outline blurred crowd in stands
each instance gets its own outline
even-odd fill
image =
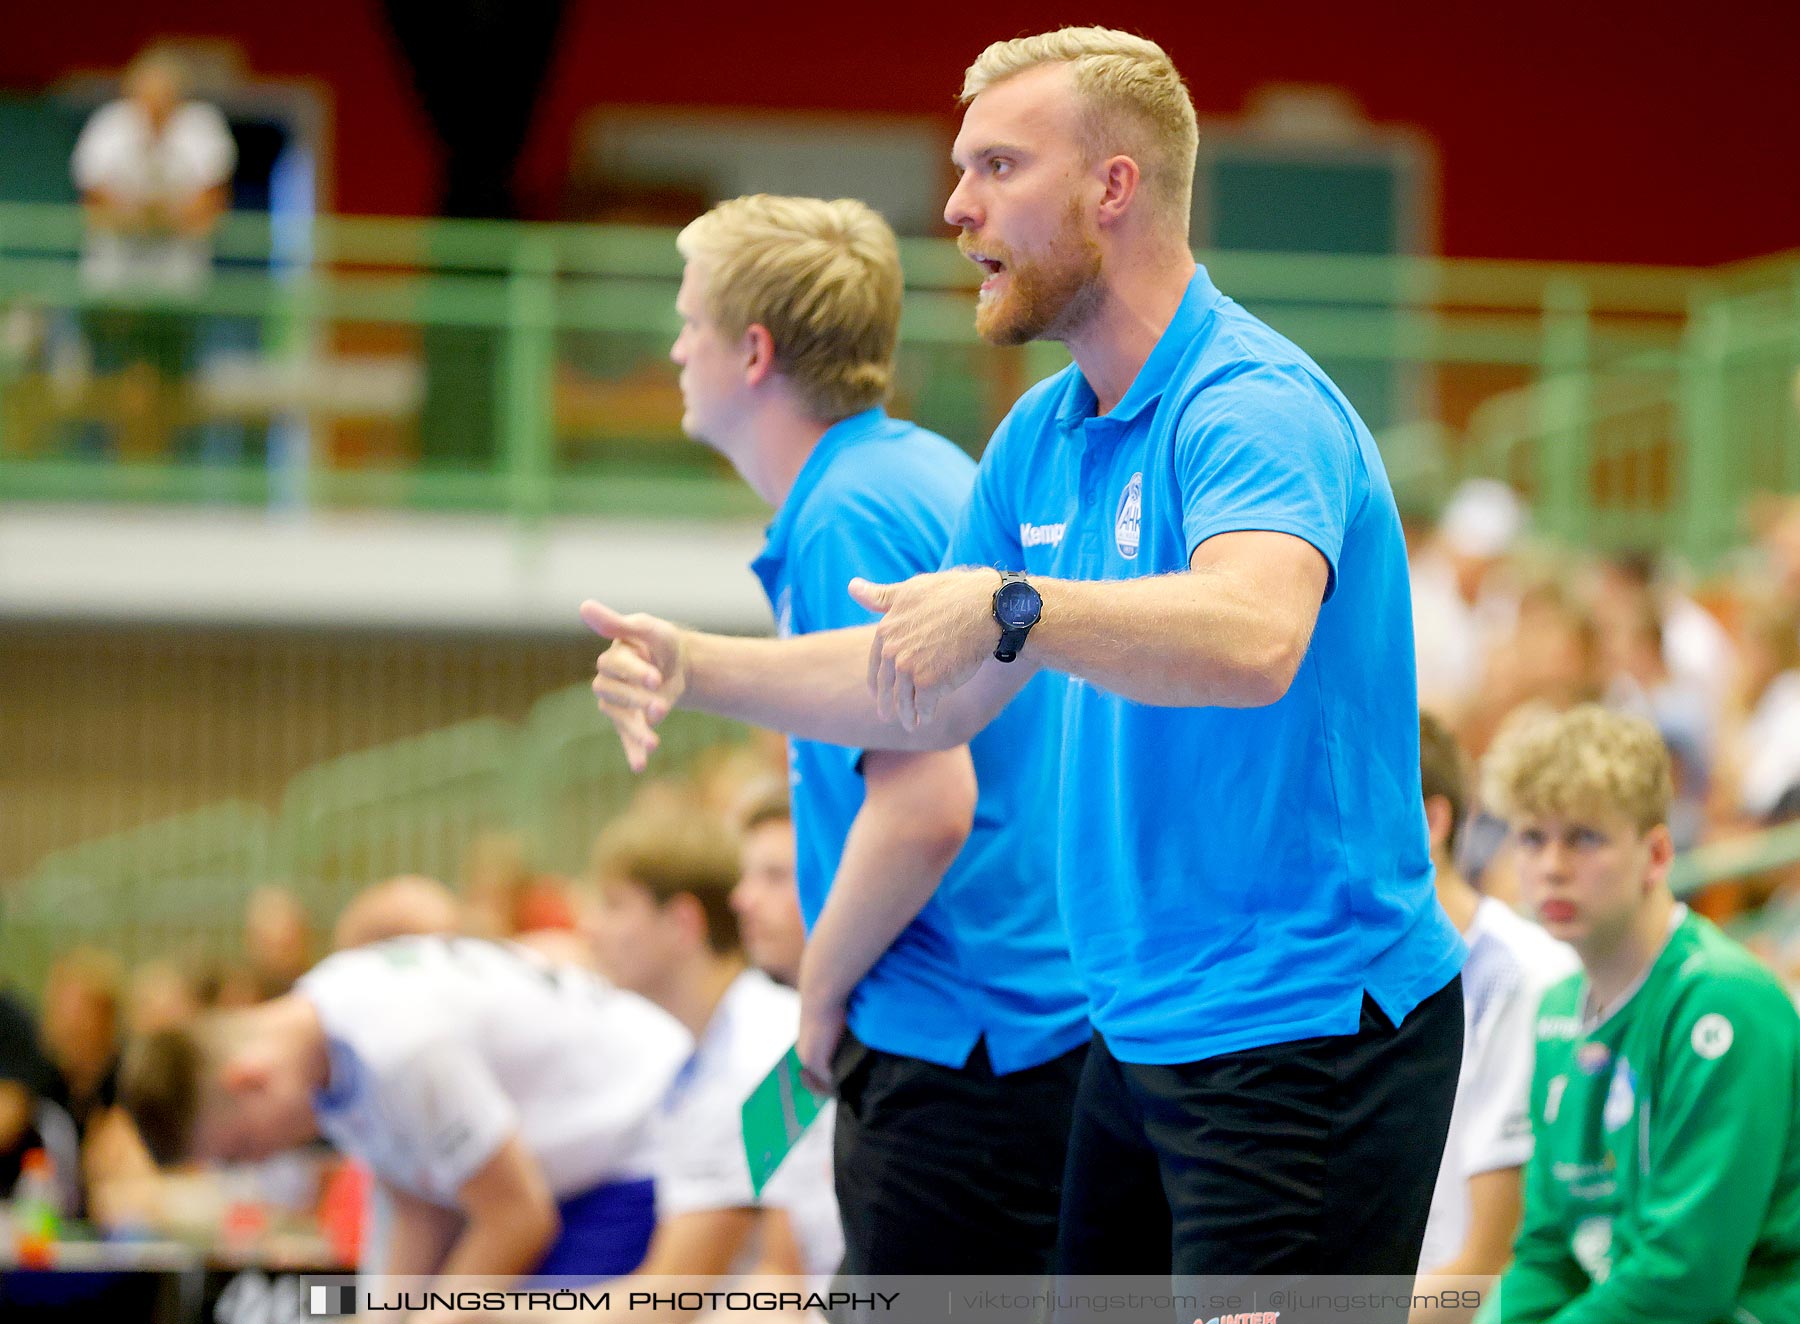
[[[1754,535],[1739,552],[1702,581],[1650,548],[1613,555],[1575,554],[1534,542],[1526,505],[1501,482],[1474,479],[1458,489],[1435,524],[1409,529],[1421,707],[1441,717],[1471,757],[1481,757],[1508,716],[1527,704],[1558,711],[1589,701],[1646,718],[1661,732],[1675,766],[1676,794],[1670,825],[1680,851],[1800,819],[1800,497],[1770,497],[1747,513]],[[1741,936],[1792,985],[1800,985],[1800,873],[1792,869],[1706,888],[1691,903]],[[1461,845],[1460,864],[1485,892],[1512,896],[1502,827],[1479,810]]]
[[[781,746],[750,744],[715,748],[684,781],[649,781],[596,844],[593,867],[579,879],[539,872],[520,839],[499,835],[476,838],[454,884],[411,874],[374,882],[331,916],[320,916],[294,888],[265,884],[247,897],[238,951],[228,956],[158,956],[129,966],[114,953],[85,946],[59,955],[41,991],[0,987],[0,1193],[23,1191],[22,1173],[49,1177],[64,1233],[83,1226],[104,1237],[177,1239],[200,1245],[218,1262],[311,1268],[358,1265],[382,1215],[366,1171],[321,1142],[254,1163],[186,1163],[158,1168],[121,1103],[121,1068],[129,1044],[221,1012],[256,1008],[283,997],[326,956],[408,935],[464,935],[522,945],[546,964],[581,969],[653,998],[663,976],[621,914],[635,899],[631,881],[616,877],[622,858],[659,866],[654,852],[619,853],[638,825],[698,824],[741,854],[735,876],[693,880],[704,904],[727,903],[716,927],[724,966],[763,972],[780,985],[794,983],[804,936],[793,875],[794,848]],[[669,854],[670,868],[683,868],[679,847]]]

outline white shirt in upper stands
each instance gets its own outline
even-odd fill
[[[188,101],[175,109],[159,135],[142,108],[130,99],[122,99],[100,107],[86,123],[77,141],[70,168],[76,184],[84,193],[100,189],[130,203],[161,203],[171,207],[229,180],[236,165],[236,148],[224,118],[214,106]],[[194,294],[203,285],[210,262],[210,245],[205,241],[172,234],[126,234],[92,228],[83,247],[82,275],[92,288],[139,288],[174,294]]]

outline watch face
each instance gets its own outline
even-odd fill
[[[1003,627],[1008,629],[1023,628],[1034,625],[1040,617],[1042,606],[1041,595],[1029,583],[1014,581],[1003,585],[997,592],[994,605],[994,614]]]

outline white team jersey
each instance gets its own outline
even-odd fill
[[[1578,959],[1572,950],[1492,897],[1482,898],[1465,938],[1471,950],[1463,971],[1465,1026],[1464,1052],[1450,1127],[1429,1214],[1420,1264],[1425,1271],[1437,1268],[1455,1256],[1466,1238],[1469,1213],[1467,1181],[1480,1173],[1524,1165],[1533,1151],[1528,1099],[1535,1052],[1535,1019],[1544,991],[1577,969]]]
[[[692,1046],[680,1024],[649,1002],[571,967],[554,966],[524,948],[467,937],[402,937],[329,957],[300,980],[296,990],[315,1006],[327,1036],[331,1061],[329,1086],[315,1096],[315,1116],[325,1137],[396,1186],[443,1205],[515,1133],[540,1164],[555,1196],[565,1199],[605,1182],[652,1177],[653,1126],[657,1107]]]
[[[759,1202],[752,1189],[741,1126],[741,1104],[795,1042],[799,1020],[799,995],[756,971],[745,971],[729,986],[667,1099],[661,1115],[657,1190],[658,1220],[693,1211],[755,1206]],[[833,1106],[828,1104],[764,1189],[760,1203],[787,1212],[809,1276],[823,1279],[835,1272],[843,1255],[843,1236],[833,1186],[832,1155]]]

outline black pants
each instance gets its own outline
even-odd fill
[[[1365,996],[1357,1034],[1309,1039],[1232,1053],[1191,1064],[1156,1066],[1121,1063],[1095,1038],[1080,1084],[1065,1181],[1058,1269],[1063,1274],[1294,1275],[1413,1275],[1449,1123],[1461,1058],[1463,1018],[1460,976],[1417,1006],[1398,1028]]]
[[[846,1244],[844,1275],[975,1274],[1045,1274],[1052,1266],[1071,1117],[1087,1045],[1041,1065],[1002,1076],[994,1074],[983,1041],[960,1069],[871,1049],[847,1034],[833,1063],[839,1098],[835,1127],[835,1181]]]

